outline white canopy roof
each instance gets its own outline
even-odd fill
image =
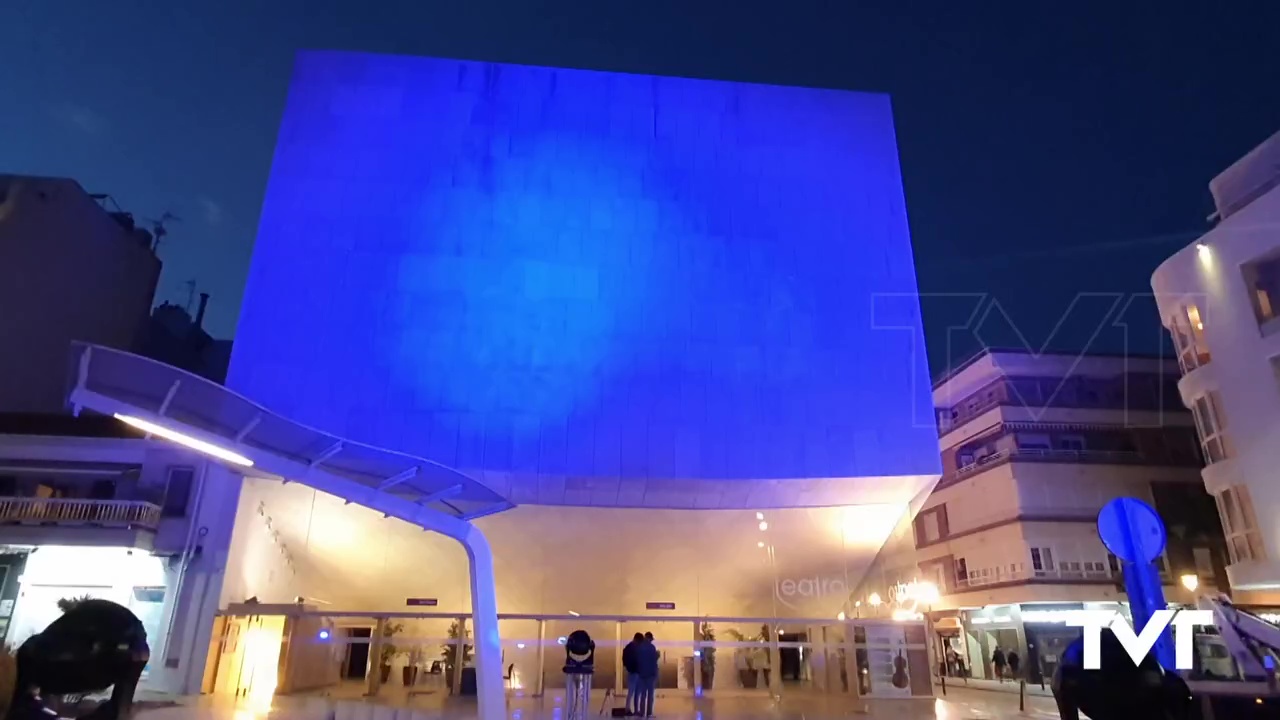
[[[369,446],[313,429],[274,413],[219,384],[155,360],[103,346],[75,342],[73,346],[73,382],[69,400],[74,407],[133,416],[253,459],[254,467],[242,469],[245,475],[304,481],[309,473],[325,473],[466,521],[515,507],[508,499],[462,473],[428,459]]]

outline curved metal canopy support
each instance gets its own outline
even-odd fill
[[[270,412],[222,386],[151,359],[100,346],[76,344],[76,381],[68,399],[74,407],[140,420],[186,438],[227,450],[252,461],[252,468],[221,459],[236,472],[296,482],[455,539],[464,546],[469,560],[479,717],[485,720],[496,720],[506,715],[492,552],[486,537],[468,519],[514,507],[511,503],[468,476],[428,460],[358,444],[295,423]]]

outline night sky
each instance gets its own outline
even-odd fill
[[[1049,346],[1053,349],[1155,352],[1163,340],[1148,293],[1150,273],[1163,258],[1208,228],[1208,180],[1280,127],[1280,57],[1274,49],[1280,2],[1233,2],[1227,11],[1203,3],[885,2],[914,7],[874,10],[871,2],[723,2],[604,0],[585,2],[229,0],[218,2],[7,0],[0,12],[0,171],[76,177],[90,192],[106,192],[138,217],[181,216],[161,252],[165,265],[158,299],[185,303],[189,279],[213,295],[207,326],[215,335],[232,336],[294,54],[300,48],[348,49],[887,92],[892,97],[933,370],[970,354],[978,344]]]

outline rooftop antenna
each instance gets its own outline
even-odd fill
[[[186,312],[190,315],[194,299],[197,284],[195,279],[191,279],[182,284],[187,288],[187,299],[185,307]]]
[[[181,218],[166,210],[159,219],[148,219],[152,224],[154,238],[152,248],[153,252],[157,251],[163,239],[168,233],[164,223],[171,222],[181,222]]]

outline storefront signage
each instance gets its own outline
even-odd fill
[[[894,620],[915,620],[923,617],[919,607],[931,605],[939,600],[939,592],[937,586],[933,583],[914,580],[908,583],[900,583],[890,588],[889,594],[891,602],[898,606],[891,612]]]
[[[415,607],[433,607],[438,606],[438,598],[406,598],[406,606]]]
[[[970,623],[974,625],[997,624],[1007,624],[1012,622],[1011,616],[1007,616],[981,617],[979,616],[970,618]]]
[[[1058,623],[1065,624],[1069,622],[1073,614],[1079,612],[1079,610],[1024,610],[1021,614],[1022,620],[1026,623]]]
[[[646,602],[646,610],[675,610],[676,606],[674,602]]]

